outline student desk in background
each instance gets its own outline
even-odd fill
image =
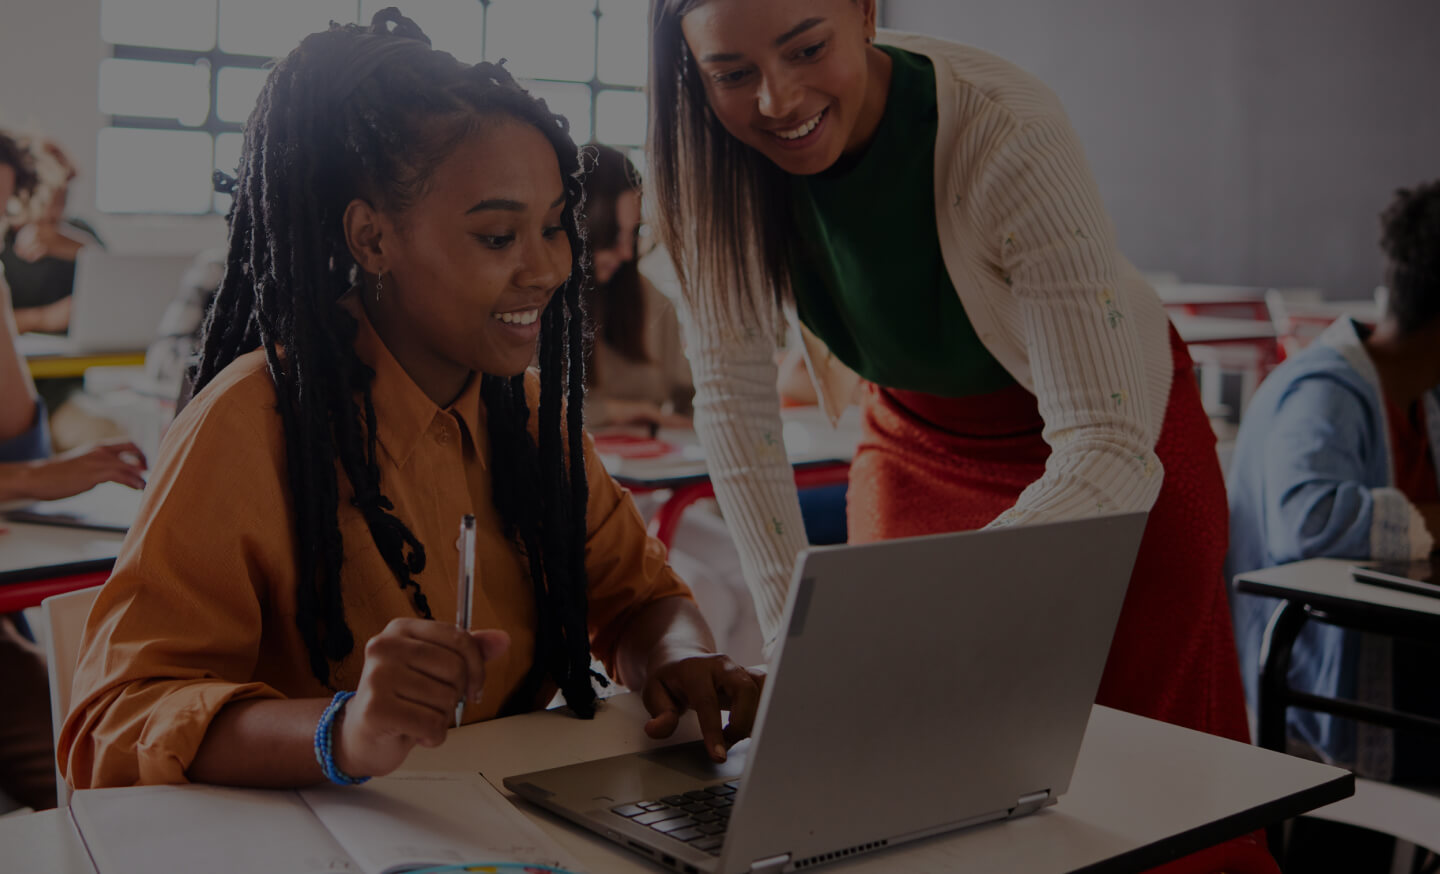
[[[83,377],[89,368],[107,366],[143,366],[145,361],[145,351],[138,352],[85,355],[45,355],[27,356],[26,360],[29,371],[33,379],[38,380],[62,378],[66,379]]]
[[[657,440],[674,451],[655,457],[625,457],[613,451],[616,445],[603,436],[596,437],[596,449],[611,476],[624,487],[639,495],[669,489],[671,493],[650,521],[650,533],[669,548],[684,511],[690,506],[715,494],[700,444],[693,431],[661,430]],[[795,407],[782,410],[783,434],[770,436],[778,449],[783,448],[794,470],[797,485],[800,489],[848,483],[849,467],[860,438],[859,411],[852,406],[834,428],[818,407]]]
[[[117,557],[124,535],[114,532],[0,520],[0,527],[7,529],[0,537],[0,614],[8,614],[39,605],[44,598],[101,584],[107,579]],[[3,867],[3,853],[0,853],[0,867]]]
[[[1239,402],[1242,411],[1266,374],[1275,367],[1279,359],[1276,330],[1270,321],[1209,316],[1190,316],[1172,312],[1170,318],[1182,340],[1190,351],[1200,372],[1201,402],[1209,415],[1217,415],[1222,407],[1222,370],[1237,370],[1241,375]]]
[[[1258,743],[1267,749],[1285,750],[1287,709],[1297,707],[1368,722],[1387,727],[1413,730],[1440,740],[1440,720],[1347,700],[1333,699],[1292,690],[1287,681],[1293,644],[1307,621],[1312,619],[1357,630],[1430,642],[1440,640],[1440,599],[1355,581],[1351,573],[1354,560],[1312,559],[1237,575],[1236,586],[1240,592],[1277,598],[1282,602],[1271,618],[1262,650],[1258,691]]]
[[[968,872],[1021,871],[1033,874],[1073,872],[1136,872],[1346,797],[1353,791],[1353,778],[1348,772],[1097,706],[1093,711],[1069,792],[1053,807],[1016,820],[990,824],[828,865],[823,871],[854,872],[909,870]],[[622,694],[608,699],[593,721],[582,721],[557,711],[545,711],[470,725],[453,731],[440,749],[415,748],[404,770],[479,772],[500,790],[505,776],[626,753],[699,737],[693,718],[685,720],[675,738],[661,742],[647,738],[641,728],[647,716],[637,694]],[[0,819],[0,856],[9,872],[91,870],[84,848],[64,811]],[[577,859],[588,874],[635,874],[667,870],[535,807],[519,803],[520,809]]]
[[[1243,312],[1256,321],[1270,321],[1266,298],[1268,289],[1260,287],[1188,283],[1156,283],[1155,288],[1158,296],[1165,307],[1174,313],[1189,316],[1216,316]]]
[[[68,519],[70,524],[43,523],[17,518],[0,518],[0,528],[9,529],[0,535],[0,615],[39,605],[43,598],[101,584],[108,578],[127,530],[137,514],[143,493],[115,483],[104,483],[89,492],[59,501],[41,502],[7,510],[7,515],[32,510]]]

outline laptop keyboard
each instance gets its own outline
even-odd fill
[[[714,855],[718,855],[727,829],[734,797],[739,785],[738,779],[704,788],[649,801],[639,801],[614,807],[612,812],[635,823],[646,826],[668,837]]]

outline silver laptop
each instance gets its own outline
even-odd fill
[[[178,296],[180,279],[193,260],[193,256],[151,255],[119,255],[87,248],[77,256],[70,326],[67,335],[25,335],[20,338],[19,350],[28,357],[95,354],[144,351],[155,338],[165,308]]]
[[[735,746],[727,763],[713,765],[697,742],[506,778],[513,792],[670,868],[691,874],[796,871],[969,826],[1032,813],[1067,791],[1145,526],[1146,513],[807,550],[797,567],[783,623],[787,630],[772,660],[752,739]]]

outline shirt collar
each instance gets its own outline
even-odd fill
[[[419,442],[440,418],[458,421],[467,429],[472,442],[479,444],[482,424],[479,374],[474,374],[454,402],[444,409],[434,403],[412,379],[390,352],[370,322],[357,296],[349,292],[338,304],[358,321],[355,347],[358,358],[376,372],[370,389],[377,421],[378,441],[399,467],[405,465]]]
[[[1350,366],[1367,382],[1379,390],[1380,382],[1377,371],[1365,348],[1361,327],[1351,316],[1342,316],[1333,323],[1314,341],[1315,345],[1331,348],[1341,355]]]

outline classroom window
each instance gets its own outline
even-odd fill
[[[398,5],[428,33],[434,46],[468,63],[506,60],[506,67],[556,113],[566,116],[576,142],[605,142],[627,149],[635,159],[646,136],[647,115],[642,89],[647,76],[646,0],[411,0],[398,4],[393,0],[101,0],[101,34],[109,53],[99,64],[100,110],[107,118],[98,142],[97,207],[103,212],[197,214],[227,211],[231,198],[211,192],[213,169],[233,173],[239,160],[243,126],[254,106],[272,60],[288,53],[301,38],[334,22],[367,21],[380,7]]]

